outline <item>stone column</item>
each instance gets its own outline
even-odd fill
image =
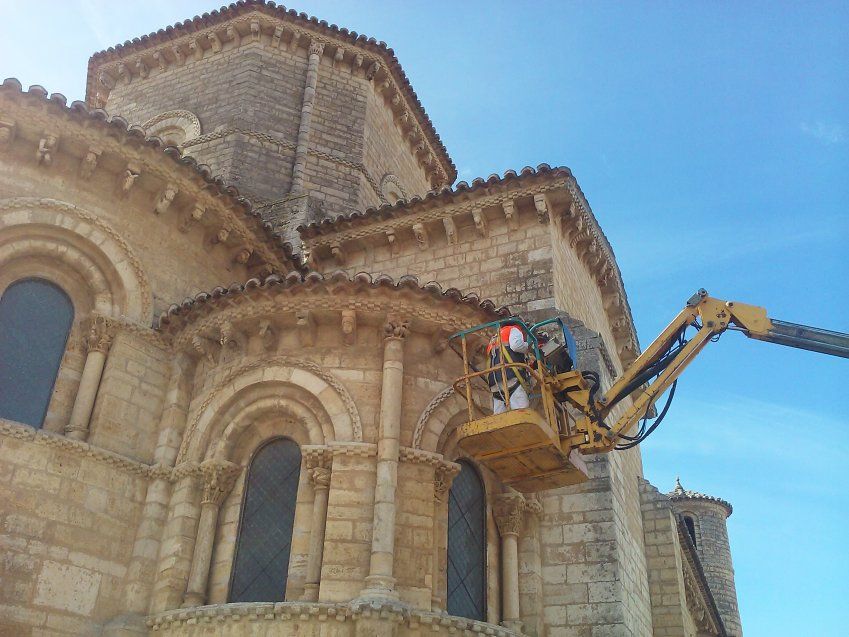
[[[403,342],[408,330],[406,322],[390,317],[384,327],[384,359],[380,409],[380,419],[377,455],[376,481],[372,533],[372,542],[369,571],[362,596],[388,597],[396,600],[394,568],[395,515],[396,511],[395,499],[399,456],[403,377]]]
[[[183,607],[192,607],[202,605],[206,602],[207,581],[212,554],[219,508],[224,499],[230,491],[240,470],[238,466],[230,462],[215,460],[208,460],[199,465],[203,482],[203,491],[200,517],[187,588],[183,602]]]
[[[445,596],[445,568],[442,563],[447,543],[447,516],[445,512],[448,494],[453,479],[459,472],[460,466],[454,463],[445,462],[435,468],[434,481],[433,529],[432,556],[432,590],[431,603],[433,612],[445,612],[447,603]]]
[[[323,466],[316,466],[309,469],[309,477],[314,489],[314,495],[312,523],[309,547],[309,556],[306,571],[306,579],[303,597],[303,601],[318,601],[325,534],[329,488],[331,476],[330,468]]]
[[[159,433],[154,455],[154,463],[169,467],[173,466],[181,444],[191,395],[192,381],[195,359],[186,352],[178,352],[171,365],[170,374],[165,397],[162,419],[159,428]]]
[[[314,105],[319,65],[321,56],[325,45],[318,42],[312,42],[308,50],[309,54],[306,74],[306,78],[293,166],[290,194],[295,195],[300,194],[303,190],[304,175],[310,132],[312,111]]]
[[[505,627],[518,633],[522,632],[522,623],[520,618],[519,597],[518,554],[518,536],[522,526],[524,506],[524,499],[519,493],[505,493],[495,497],[493,512],[501,539],[502,601],[502,620],[501,624]]]
[[[69,422],[65,429],[67,437],[77,440],[86,440],[88,436],[90,419],[105,364],[107,353],[112,341],[112,335],[109,330],[105,317],[96,315],[89,321],[87,333],[83,340],[87,353],[79,386]]]

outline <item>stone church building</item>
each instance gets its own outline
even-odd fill
[[[635,358],[639,347],[615,256],[570,170],[539,166],[455,184],[456,169],[393,51],[381,42],[270,3],[245,0],[91,56],[85,103],[8,79],[0,87],[0,635],[392,637],[488,636],[492,637],[742,636],[726,525],[729,503],[681,487],[665,495],[643,479],[639,448],[588,458],[591,479],[582,485],[522,496],[462,455],[455,437],[467,407],[451,388],[463,365],[445,343],[451,333],[508,315],[565,316],[577,336],[581,368],[596,370],[608,384]]]

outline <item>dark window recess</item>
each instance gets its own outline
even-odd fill
[[[271,602],[284,600],[287,581],[301,459],[300,447],[290,439],[278,438],[264,445],[255,455],[250,464],[242,510],[229,596],[229,602]]]
[[[65,292],[55,285],[43,279],[24,279],[14,283],[7,288],[0,299],[0,417],[41,428],[43,424],[65,349],[74,316],[73,304]]]
[[[690,536],[692,540],[694,546],[697,546],[696,533],[694,521],[692,517],[688,516],[684,516],[684,522]]]
[[[461,470],[454,480],[449,493],[447,568],[447,609],[449,614],[484,621],[486,617],[486,551],[485,494],[483,484],[476,470],[469,463],[461,462]]]

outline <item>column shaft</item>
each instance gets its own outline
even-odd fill
[[[88,436],[90,419],[106,359],[106,351],[91,349],[87,354],[78,390],[69,422],[65,434],[70,438],[78,440],[85,440]]]
[[[203,605],[206,599],[207,580],[211,561],[214,538],[218,514],[218,505],[212,502],[203,502],[200,517],[190,573],[188,582],[187,591],[184,597],[183,607],[191,607]]]
[[[299,127],[292,173],[291,194],[300,194],[303,190],[304,176],[311,124],[311,117],[314,104],[320,58],[323,51],[323,44],[315,43],[309,47],[309,54],[304,93],[301,110]]]
[[[510,629],[517,625],[521,626],[519,604],[518,550],[518,534],[508,533],[501,536],[502,581],[503,589],[503,624]]]
[[[316,468],[311,470],[311,475],[314,485],[314,496],[311,535],[310,536],[309,555],[306,572],[306,579],[303,600],[308,601],[318,601],[324,544],[329,490],[329,470],[324,468]]]

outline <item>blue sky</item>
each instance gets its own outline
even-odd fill
[[[717,296],[766,306],[773,317],[849,332],[849,214],[849,6],[845,3],[720,2],[582,3],[423,2],[389,3],[302,0],[294,8],[388,42],[393,47],[465,180],[543,162],[571,167],[617,253],[642,344],[648,344],[698,286]],[[747,637],[845,634],[843,611],[849,560],[849,495],[846,390],[849,361],[747,340],[730,332],[701,356],[683,378],[668,419],[643,447],[646,478],[669,491],[679,473],[685,487],[724,497],[736,506],[729,523],[742,618]],[[0,73],[82,100],[87,57],[95,51],[219,6],[211,2],[0,2]]]

